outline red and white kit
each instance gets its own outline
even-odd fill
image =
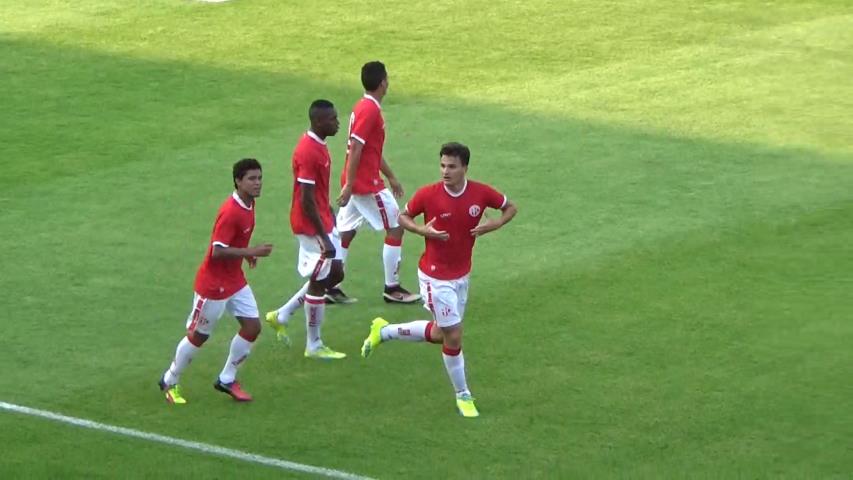
[[[380,174],[380,169],[385,139],[385,122],[382,115],[380,103],[367,93],[363,98],[356,104],[350,118],[348,138],[347,158],[341,178],[341,186],[345,185],[347,168],[352,142],[360,142],[363,147],[352,190],[352,195],[348,204],[340,209],[337,216],[337,228],[341,231],[354,231],[366,221],[374,230],[385,230],[398,226],[399,207],[392,193],[385,186]]]
[[[298,272],[304,277],[309,277],[313,280],[324,280],[330,273],[332,260],[341,258],[340,238],[335,228],[329,201],[329,190],[331,158],[325,141],[321,139],[312,131],[308,131],[300,140],[293,153],[292,164],[294,180],[290,220],[292,229],[300,244],[297,267]],[[322,253],[322,241],[312,222],[302,210],[301,199],[303,185],[314,185],[314,201],[324,229],[324,233],[328,234],[337,252],[335,258],[326,258]]]
[[[235,192],[220,207],[205,257],[196,275],[192,309],[187,321],[187,329],[208,335],[226,310],[235,317],[258,318],[258,307],[251,289],[248,285],[242,269],[242,258],[213,259],[212,255],[214,246],[241,248],[247,248],[255,225],[254,201],[251,205],[246,205]]]
[[[405,210],[413,218],[423,213],[426,224],[435,218],[434,229],[449,233],[448,241],[425,238],[425,250],[419,261],[418,276],[425,308],[431,311],[437,324],[441,327],[448,327],[462,322],[468,294],[468,277],[472,264],[472,253],[476,238],[471,235],[471,230],[477,226],[486,208],[501,209],[507,204],[507,197],[484,183],[467,180],[461,192],[453,194],[440,182],[423,187],[417,191],[407,204]]]

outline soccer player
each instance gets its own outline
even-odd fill
[[[425,307],[432,313],[432,321],[420,320],[399,324],[390,324],[382,318],[374,319],[368,336],[363,343],[361,353],[366,359],[383,341],[398,340],[441,343],[444,363],[456,394],[456,402],[459,412],[466,417],[479,416],[466,380],[462,347],[462,323],[468,295],[468,282],[473,248],[477,237],[499,229],[515,216],[517,209],[505,196],[486,184],[466,179],[471,151],[463,144],[452,142],[442,146],[440,152],[440,168],[442,181],[420,188],[406,205],[400,216],[400,223],[406,230],[425,237],[425,251],[419,261],[418,276]],[[480,221],[486,207],[501,210],[500,218]],[[424,225],[419,225],[413,220],[420,215],[424,215]]]
[[[381,62],[373,61],[363,65],[361,72],[361,78],[365,93],[363,97],[355,106],[350,118],[345,166],[341,178],[342,189],[337,201],[340,208],[337,218],[337,228],[341,233],[342,259],[345,263],[349,246],[360,226],[366,221],[375,230],[385,230],[386,234],[382,256],[384,268],[384,287],[383,297],[386,302],[413,303],[420,299],[419,295],[410,293],[400,285],[399,270],[401,259],[403,229],[398,222],[399,208],[395,197],[402,197],[403,189],[384,157],[385,124],[381,109],[381,103],[388,90],[388,78],[385,66]],[[338,285],[330,285],[325,298],[331,303],[349,303],[355,300],[346,296]],[[392,191],[385,187],[379,172],[385,175]]]
[[[174,359],[159,381],[159,386],[168,402],[174,404],[186,404],[179,385],[180,376],[209,336],[218,321],[226,310],[237,318],[241,328],[231,341],[229,354],[224,367],[214,384],[214,389],[228,394],[237,401],[251,401],[251,396],[243,390],[236,378],[237,368],[249,355],[253,344],[261,331],[257,304],[251,289],[247,283],[241,265],[245,258],[250,268],[254,268],[259,257],[269,256],[273,247],[270,243],[249,247],[249,243],[255,224],[255,199],[260,196],[262,184],[262,167],[256,159],[246,157],[233,165],[233,179],[235,190],[224,202],[219,209],[205,257],[196,275],[192,308],[187,321],[187,334],[178,344]]]
[[[290,219],[292,230],[299,242],[297,269],[300,274],[309,279],[304,286],[279,309],[267,313],[265,320],[276,330],[278,339],[288,344],[287,325],[290,316],[304,302],[307,335],[305,357],[321,359],[341,359],[346,357],[345,353],[337,352],[324,345],[321,338],[321,327],[325,313],[324,295],[327,287],[338,284],[343,278],[343,264],[340,258],[340,242],[329,200],[329,188],[331,159],[325,139],[336,134],[339,128],[337,112],[333,104],[326,100],[316,100],[310,105],[309,112],[310,128],[301,138],[294,151],[292,158],[292,167],[294,180]]]

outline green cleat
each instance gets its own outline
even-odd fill
[[[457,408],[459,412],[463,417],[470,418],[474,418],[479,416],[479,413],[474,403],[474,399],[470,393],[462,393],[456,395],[456,402]]]
[[[179,385],[170,385],[166,384],[162,378],[158,383],[160,390],[164,393],[166,401],[171,404],[185,404],[188,402],[183,397],[181,393],[181,389]]]
[[[378,346],[382,342],[381,333],[382,328],[390,323],[380,317],[377,317],[372,321],[369,335],[367,337],[364,341],[361,350],[361,354],[363,358],[367,358]]]
[[[304,355],[306,358],[310,358],[324,360],[333,360],[344,359],[347,355],[344,353],[335,351],[324,345],[314,350],[310,350],[306,349]]]
[[[285,346],[290,347],[291,345],[291,341],[287,333],[287,326],[278,322],[278,311],[272,311],[267,313],[265,317],[265,321],[269,326],[275,330],[277,340],[284,344]]]

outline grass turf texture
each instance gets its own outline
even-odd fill
[[[853,472],[851,391],[853,195],[852,89],[853,10],[843,2],[708,2],[701,6],[672,2],[464,2],[395,3],[238,1],[214,5],[185,2],[2,2],[0,6],[0,88],[4,93],[0,140],[4,148],[0,200],[0,257],[3,304],[0,399],[104,422],[382,478],[674,476],[841,477]],[[165,406],[154,385],[182,333],[196,267],[203,254],[217,205],[229,193],[229,165],[240,156],[256,155],[266,167],[254,239],[275,242],[277,250],[248,275],[263,311],[276,306],[301,283],[294,270],[296,244],[289,235],[290,151],[306,124],[305,108],[317,96],[337,103],[343,123],[359,94],[358,67],[373,57],[388,63],[392,88],[384,106],[388,125],[387,156],[408,191],[437,179],[436,151],[443,140],[458,139],[473,147],[470,177],[498,185],[522,211],[508,229],[482,238],[477,247],[465,339],[470,382],[484,416],[467,422],[454,414],[450,388],[435,346],[385,344],[369,362],[356,357],[371,318],[380,314],[392,321],[424,318],[425,310],[381,303],[380,235],[360,232],[350,252],[348,291],[362,302],[328,310],[324,339],[351,356],[340,364],[304,361],[301,317],[295,319],[293,350],[279,348],[267,330],[239,375],[257,402],[237,406],[211,388],[236,327],[226,318],[184,376],[187,409]],[[191,476],[277,477],[280,472],[5,413],[0,415],[0,477],[51,476],[91,478],[185,471]],[[404,244],[403,278],[411,289],[422,243],[410,235]],[[331,143],[335,178],[343,160],[343,133]]]

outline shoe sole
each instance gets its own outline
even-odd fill
[[[405,300],[399,299],[389,294],[383,293],[383,300],[387,303],[411,304],[419,302],[421,299],[420,295],[414,296],[409,300]]]
[[[337,301],[332,297],[327,295],[323,297],[326,304],[334,304],[343,305],[352,304],[358,302],[358,298],[351,298],[351,297],[346,300],[341,301]]]

